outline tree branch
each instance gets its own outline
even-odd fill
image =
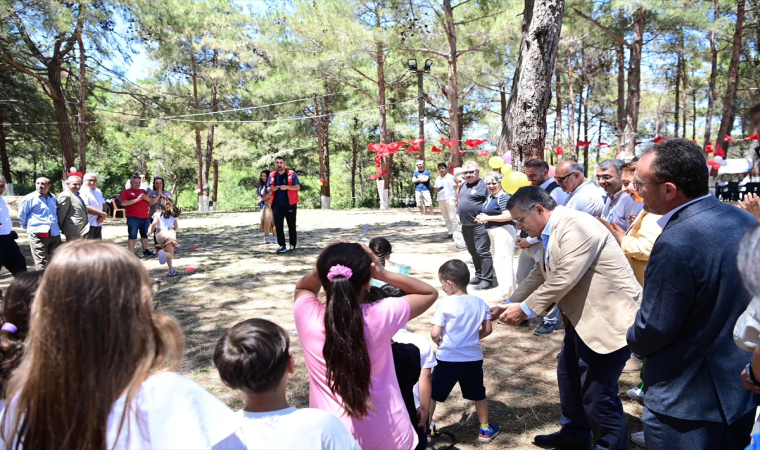
[[[632,49],[632,45],[619,36],[612,32],[611,30],[592,18],[584,14],[576,8],[572,8],[579,16],[598,27],[614,40],[620,44],[625,46],[630,49]]]
[[[344,79],[341,79],[330,73],[323,70],[319,71],[324,74],[328,77],[340,83],[345,84],[349,86],[354,88],[374,102],[376,104],[380,104],[379,100],[374,97],[367,91],[359,86]]]
[[[498,11],[495,13],[487,15],[477,18],[454,23],[455,26],[459,25],[463,25],[491,17],[493,17],[504,12],[505,11]]]
[[[456,57],[459,57],[465,54],[475,50],[485,45],[490,44],[490,39],[475,45],[463,51],[459,52],[457,52]]]
[[[26,45],[32,55],[36,58],[43,64],[47,66],[47,62],[48,58],[43,55],[29,36],[25,26],[21,20],[14,14],[12,19],[14,23],[19,30],[19,34],[22,39]]]
[[[380,83],[365,74],[361,71],[355,67],[352,66],[351,69],[357,73],[364,78],[376,85]]]
[[[444,54],[444,53],[433,50],[427,49],[417,49],[401,48],[397,48],[397,50],[411,52],[415,53],[418,52],[440,56],[440,57],[448,59],[448,55]]]
[[[10,57],[4,54],[0,54],[0,58],[1,58],[20,72],[36,79],[46,88],[50,88],[49,92],[52,94],[51,96],[52,98],[54,94],[52,88],[49,83],[45,78],[38,75],[29,70],[21,65],[17,63]]]

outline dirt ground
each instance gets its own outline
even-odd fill
[[[151,276],[161,280],[157,309],[176,317],[183,327],[186,338],[186,355],[178,371],[194,380],[236,410],[243,407],[242,395],[222,385],[212,362],[213,347],[224,331],[239,321],[254,317],[261,317],[278,323],[291,334],[291,349],[296,361],[296,373],[289,383],[289,400],[293,406],[308,407],[308,377],[292,315],[293,292],[296,281],[312,267],[320,250],[330,243],[340,240],[366,242],[377,236],[388,238],[395,250],[390,260],[412,266],[411,275],[436,286],[444,297],[437,279],[437,269],[446,260],[454,258],[470,261],[470,255],[445,238],[445,228],[441,217],[424,221],[413,210],[362,211],[304,210],[298,211],[299,244],[297,253],[276,255],[276,244],[264,244],[257,212],[185,213],[179,220],[179,252],[175,261],[179,276],[170,279],[156,258],[143,261]],[[500,424],[502,431],[492,444],[481,444],[477,439],[478,422],[473,404],[463,399],[457,386],[447,401],[438,406],[436,417],[439,429],[454,436],[456,449],[473,449],[488,445],[493,448],[536,449],[532,442],[533,435],[553,433],[559,429],[560,407],[556,376],[556,359],[565,332],[559,330],[548,336],[537,337],[532,334],[537,322],[528,327],[514,328],[494,324],[494,333],[483,341],[485,378],[491,421]],[[643,430],[639,418],[643,408],[623,394],[638,383],[638,374],[623,374],[620,389],[630,433]],[[104,226],[103,237],[126,246],[126,224],[124,219],[109,219]],[[429,338],[432,309],[409,323],[409,329]],[[492,289],[478,294],[489,304],[499,304],[499,294]],[[31,264],[26,232],[16,227],[20,237],[19,244]],[[452,439],[445,435],[433,440],[433,448],[447,448]],[[5,289],[13,277],[3,268],[0,274],[0,289]],[[184,273],[186,268],[196,268],[194,272]]]

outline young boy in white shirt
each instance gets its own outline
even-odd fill
[[[340,420],[328,413],[317,409],[297,409],[289,405],[286,398],[287,382],[290,376],[295,373],[293,357],[289,353],[289,336],[280,326],[263,319],[250,319],[233,326],[217,343],[213,356],[213,361],[224,384],[231,388],[241,390],[245,396],[245,409],[239,412],[240,424],[237,432],[215,446],[214,450],[233,449],[270,449],[361,450],[358,444]]]
[[[455,385],[459,383],[464,398],[475,402],[476,411],[480,422],[479,438],[480,442],[491,442],[499,432],[498,425],[488,422],[488,408],[483,380],[483,354],[480,340],[491,334],[491,316],[488,305],[481,299],[467,293],[470,274],[466,264],[460,260],[455,259],[446,262],[439,269],[438,275],[444,291],[449,297],[438,301],[432,321],[433,326],[431,334],[432,339],[438,346],[437,357],[438,363],[432,374],[433,387],[430,414],[434,418],[436,402],[444,402]],[[431,428],[434,437],[437,431],[433,423]]]

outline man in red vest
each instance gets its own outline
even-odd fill
[[[278,156],[275,160],[276,171],[272,172],[268,181],[268,185],[272,194],[271,201],[271,205],[274,217],[277,239],[279,247],[276,253],[283,253],[288,252],[285,243],[284,222],[286,219],[288,227],[290,246],[290,252],[294,254],[297,242],[296,219],[297,206],[299,199],[300,182],[297,175],[294,170],[286,169],[286,162],[283,156]]]

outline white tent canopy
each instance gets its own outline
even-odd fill
[[[718,175],[729,174],[740,174],[750,172],[752,168],[752,162],[745,158],[741,158],[737,159],[726,159],[727,165],[720,167],[718,171]]]

